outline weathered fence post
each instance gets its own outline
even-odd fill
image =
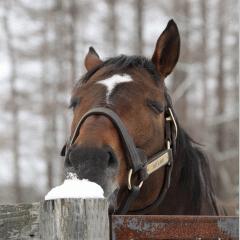
[[[50,200],[46,201],[41,204],[40,213],[40,233],[41,239],[46,240],[109,240],[110,233],[109,226],[108,209],[108,205],[107,200],[103,199],[57,199],[55,200]]]

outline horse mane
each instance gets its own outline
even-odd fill
[[[156,83],[160,82],[160,77],[156,69],[154,64],[148,59],[146,57],[140,56],[134,56],[120,55],[120,56],[109,58],[98,65],[94,68],[93,68],[84,75],[80,81],[82,83],[86,83],[91,77],[93,75],[100,69],[103,67],[108,67],[108,72],[109,74],[114,73],[124,72],[128,70],[130,68],[144,68],[151,76]]]
[[[166,89],[165,94],[168,106],[170,106],[173,112],[178,128],[178,134],[176,144],[176,151],[174,155],[174,160],[181,165],[179,176],[179,184],[182,189],[188,189],[191,194],[191,199],[188,200],[192,201],[195,205],[195,210],[199,213],[201,206],[201,199],[203,200],[209,199],[213,205],[213,206],[217,212],[215,200],[214,195],[215,197],[211,176],[212,176],[209,164],[209,160],[200,147],[201,145],[192,139],[180,125],[175,113],[173,109],[171,99]]]

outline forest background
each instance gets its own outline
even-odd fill
[[[128,0],[124,1],[116,0],[0,0],[0,116],[0,203],[10,203],[39,201],[50,188],[61,183],[63,178],[63,160],[60,156],[60,150],[68,136],[72,113],[67,109],[73,85],[85,71],[83,61],[89,46],[94,46],[103,59],[121,54],[151,56],[157,39],[169,20],[173,18],[178,25],[181,37],[181,51],[180,60],[172,75],[166,81],[180,122],[190,135],[198,142],[203,143],[202,147],[209,157],[218,198],[237,209],[238,195],[238,186],[239,132],[238,127],[239,105],[239,33],[238,0]]]

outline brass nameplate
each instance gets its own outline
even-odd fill
[[[168,163],[169,159],[169,156],[167,151],[165,154],[164,154],[160,157],[155,160],[154,161],[147,165],[146,170],[147,168],[147,172],[149,175],[153,172],[157,170]]]

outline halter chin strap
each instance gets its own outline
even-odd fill
[[[66,146],[65,153],[69,151],[70,146],[73,145],[79,134],[81,127],[83,123],[89,116],[94,115],[103,115],[110,119],[116,128],[121,139],[122,144],[126,155],[128,170],[128,187],[127,189],[128,193],[126,199],[125,198],[121,205],[117,210],[116,213],[121,214],[125,214],[128,212],[131,205],[138,195],[142,186],[144,181],[154,172],[165,166],[165,174],[163,186],[157,199],[150,205],[142,209],[137,210],[130,213],[145,213],[149,211],[159,205],[162,201],[170,185],[170,181],[173,163],[173,153],[171,152],[175,150],[175,145],[177,134],[177,125],[174,118],[171,108],[168,108],[165,112],[165,129],[166,149],[158,153],[152,157],[148,158],[142,149],[136,147],[124,124],[118,115],[112,110],[108,108],[104,107],[98,107],[90,110],[81,118],[69,142]],[[135,186],[132,181],[132,177],[137,175],[139,183]],[[172,127],[174,127],[174,132],[172,131]],[[61,155],[65,155],[64,153]]]

